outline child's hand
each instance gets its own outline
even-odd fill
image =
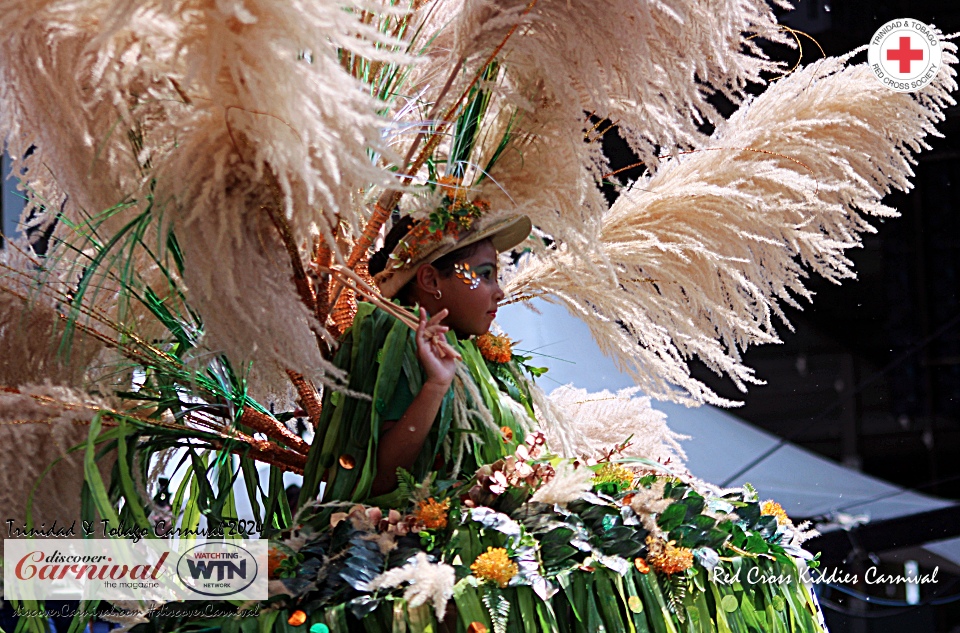
[[[449,314],[447,309],[441,310],[428,321],[426,310],[421,308],[419,324],[416,334],[418,359],[426,371],[428,383],[433,383],[447,389],[451,383],[456,371],[456,366],[455,362],[462,357],[449,345],[444,337],[449,328],[439,324]]]

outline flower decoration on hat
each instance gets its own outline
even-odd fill
[[[389,267],[395,270],[405,269],[417,263],[433,248],[447,236],[456,242],[474,229],[476,221],[489,209],[489,204],[483,199],[467,200],[467,189],[461,186],[460,178],[450,177],[442,177],[438,183],[443,193],[440,205],[426,217],[416,221],[406,237],[398,245],[390,257],[391,263]]]

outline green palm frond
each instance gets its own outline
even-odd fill
[[[447,176],[463,177],[472,155],[473,155],[482,125],[490,104],[491,94],[489,90],[485,90],[483,84],[493,80],[497,77],[499,70],[499,65],[494,61],[481,72],[481,82],[472,88],[455,122],[452,142],[446,172]]]
[[[246,439],[254,432],[239,424],[242,411],[248,408],[269,416],[270,412],[249,396],[245,374],[249,369],[239,373],[225,356],[206,352],[201,345],[204,329],[201,317],[190,307],[180,282],[185,263],[175,233],[163,220],[163,210],[149,194],[143,201],[127,200],[74,224],[62,217],[48,256],[40,260],[33,292],[56,306],[65,323],[60,344],[61,354],[68,354],[77,331],[96,334],[121,354],[114,364],[96,367],[97,375],[127,382],[112,394],[124,403],[124,410],[102,410],[93,418],[87,443],[83,447],[85,479],[82,496],[84,519],[92,521],[98,516],[115,524],[149,527],[151,501],[147,491],[150,468],[162,451],[179,450],[184,456],[174,470],[182,479],[174,499],[174,512],[184,530],[196,529],[202,515],[210,527],[237,517],[237,478],[243,473],[249,502],[258,520],[278,530],[287,526],[291,519],[282,486],[282,471],[272,468],[269,490],[264,492]],[[98,465],[108,453],[117,457],[110,477],[102,478]],[[67,291],[59,290],[65,269],[67,279],[77,279]],[[154,332],[147,341],[140,332]],[[108,222],[114,229],[106,238]],[[111,303],[103,303],[108,292]]]

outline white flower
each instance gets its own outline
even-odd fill
[[[431,563],[425,553],[419,552],[415,559],[402,567],[385,572],[368,583],[363,589],[370,591],[382,588],[388,589],[397,587],[406,582],[410,583],[403,595],[410,607],[417,607],[430,600],[434,607],[438,620],[443,618],[447,603],[453,594],[453,588],[456,580],[454,567],[448,565]]]
[[[529,501],[553,504],[564,505],[579,498],[582,494],[590,490],[593,473],[588,467],[574,468],[572,462],[564,461],[556,466],[556,474],[550,481],[543,485],[535,492]]]
[[[819,531],[812,529],[810,521],[805,521],[798,525],[786,527],[784,537],[787,542],[781,543],[785,551],[796,558],[800,558],[808,560],[813,559],[813,554],[803,548],[802,544],[806,541],[820,535]]]

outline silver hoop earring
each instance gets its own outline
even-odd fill
[[[435,293],[434,294],[435,299],[440,300],[442,297],[442,293],[440,289],[437,289]]]

